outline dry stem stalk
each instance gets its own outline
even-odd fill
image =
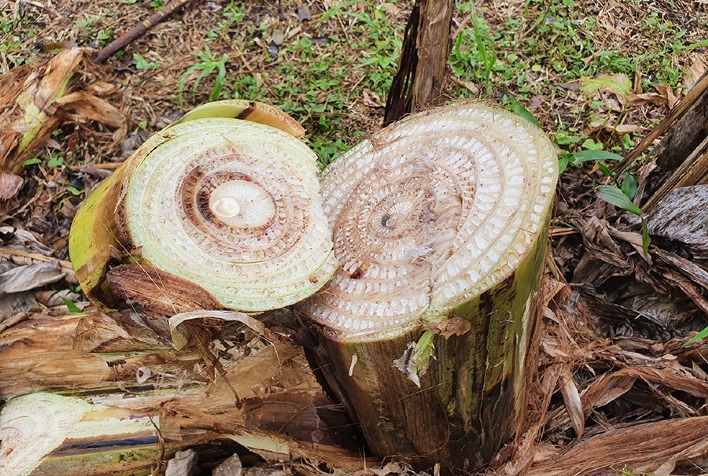
[[[450,41],[450,31],[454,6],[454,0],[433,1],[418,0],[413,8],[406,27],[398,71],[394,78],[387,98],[384,125],[388,125],[410,113],[421,111],[428,107],[443,104],[442,93],[448,70],[447,64]]]
[[[102,49],[92,60],[96,63],[102,63],[118,51],[124,48],[147,32],[151,28],[161,22],[166,20],[171,15],[191,1],[192,0],[176,0],[169,3],[160,10],[155,12],[146,20],[140,23]]]

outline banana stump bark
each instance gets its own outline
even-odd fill
[[[524,368],[534,289],[542,272],[557,172],[557,160],[552,144],[538,128],[511,113],[475,103],[434,109],[396,123],[350,151],[328,168],[323,179],[323,205],[333,231],[334,250],[341,266],[323,290],[299,307],[303,315],[318,331],[322,340],[316,358],[330,387],[360,425],[371,452],[380,457],[402,457],[421,470],[439,463],[445,473],[462,474],[487,464],[503,444],[512,438],[524,405]]]
[[[450,44],[450,32],[455,0],[417,0],[414,6],[406,26],[398,70],[395,76],[387,99],[383,125],[390,124],[409,113],[420,111],[428,107],[443,104],[442,92],[449,69],[447,63]]]

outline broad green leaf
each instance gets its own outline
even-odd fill
[[[581,77],[580,82],[582,91],[590,95],[600,91],[604,91],[614,93],[624,98],[628,97],[632,87],[631,81],[627,75],[623,74],[614,74],[612,75],[599,75],[593,78],[587,77]]]
[[[510,96],[510,100],[512,105],[512,111],[519,116],[540,127],[541,125],[537,118],[529,111],[514,98]]]
[[[625,173],[621,188],[622,192],[631,200],[635,198],[638,187],[638,183],[630,173]]]
[[[34,165],[41,163],[41,159],[35,157],[35,158],[30,159],[26,160],[23,162],[23,166],[27,166]]]
[[[687,341],[684,345],[685,346],[689,345],[698,341],[705,338],[708,338],[708,326],[701,331],[693,337]]]
[[[651,243],[651,239],[648,233],[648,229],[646,221],[643,217],[641,220],[642,241],[642,245],[643,251],[645,256],[648,256],[648,250]]]
[[[614,173],[605,164],[601,162],[597,164],[599,169],[603,175],[610,177],[614,176]]]
[[[612,186],[603,186],[605,185],[597,187],[597,192],[599,197],[611,204],[621,208],[631,213],[641,216],[642,211],[635,205],[631,201],[619,188]]]
[[[610,152],[602,150],[586,150],[582,151],[573,153],[575,163],[579,163],[591,161],[608,160],[622,160],[623,157],[615,153]]]
[[[561,174],[566,170],[569,163],[570,157],[571,159],[572,154],[567,153],[563,153],[559,158],[559,174]]]
[[[62,296],[60,296],[61,299],[67,307],[70,313],[80,313],[82,312],[80,308],[73,302],[70,300]]]

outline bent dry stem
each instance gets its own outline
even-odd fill
[[[389,127],[350,151],[326,170],[322,188],[324,209],[333,230],[333,240],[340,267],[322,291],[299,307],[324,337],[318,356],[328,382],[360,424],[370,448],[379,456],[402,455],[421,468],[440,462],[450,472],[468,471],[488,462],[501,445],[511,437],[523,402],[523,373],[531,298],[543,265],[548,224],[557,176],[557,158],[552,144],[537,127],[508,112],[477,104],[446,107],[415,115]]]

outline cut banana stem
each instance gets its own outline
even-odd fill
[[[243,311],[256,312],[287,306],[309,296],[324,285],[336,268],[328,226],[321,207],[315,154],[299,139],[304,132],[296,121],[277,109],[260,103],[243,101],[221,101],[196,108],[175,124],[154,135],[88,198],[77,214],[70,234],[70,255],[83,289],[89,298],[102,308],[113,307],[109,290],[103,283],[110,263],[134,263],[178,276],[207,291],[224,307]],[[148,292],[160,294],[160,283],[156,282]],[[142,281],[140,291],[144,293],[146,284]]]
[[[323,205],[333,231],[334,251],[342,265],[322,291],[299,307],[324,336],[323,352],[337,371],[326,376],[362,427],[370,448],[379,455],[406,455],[419,464],[440,462],[452,472],[466,471],[486,462],[513,431],[515,413],[521,405],[522,379],[531,297],[543,265],[547,230],[557,177],[557,160],[553,145],[537,127],[509,112],[478,104],[443,107],[409,117],[356,146],[327,169],[322,182]]]

